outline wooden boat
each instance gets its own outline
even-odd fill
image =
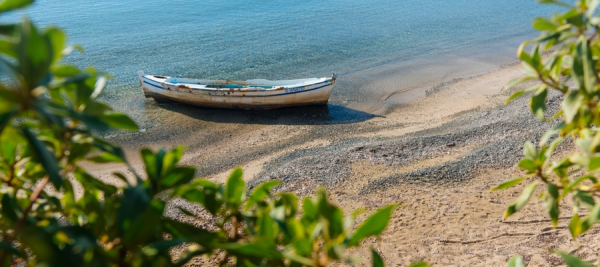
[[[243,81],[209,80],[182,78],[152,75],[145,75],[142,70],[138,72],[141,85],[147,98],[153,97],[156,102],[179,102],[203,107],[216,108],[243,109],[271,109],[295,106],[312,105],[326,105],[336,78],[336,73],[332,77],[273,81],[261,79]]]

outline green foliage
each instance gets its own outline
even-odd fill
[[[424,261],[420,261],[418,262],[413,263],[408,267],[427,267],[430,265],[426,262]]]
[[[525,267],[525,265],[521,257],[517,255],[510,258],[508,262],[508,267]]]
[[[596,177],[600,172],[600,101],[600,17],[598,13],[599,0],[581,0],[571,4],[553,0],[542,0],[538,3],[556,5],[565,8],[564,12],[545,17],[536,18],[533,23],[533,28],[541,32],[540,37],[524,42],[516,52],[525,69],[526,77],[515,79],[507,84],[508,88],[529,81],[538,81],[535,85],[525,90],[514,92],[506,102],[535,91],[531,96],[530,106],[533,114],[542,121],[561,120],[556,126],[545,134],[538,145],[527,143],[524,147],[524,159],[517,164],[525,173],[524,177],[504,182],[494,189],[505,189],[524,181],[532,182],[518,199],[508,206],[504,216],[508,217],[523,208],[539,183],[546,184],[546,188],[537,196],[543,201],[553,225],[557,226],[560,212],[559,203],[567,197],[573,200],[573,216],[568,227],[573,239],[590,229],[600,218],[600,205],[597,200],[600,195],[600,183]],[[561,110],[547,117],[546,99],[549,90],[554,90],[563,95]],[[577,146],[578,151],[559,159],[553,156],[555,147],[570,138]],[[557,252],[569,266],[592,266],[574,256],[561,252]],[[509,266],[522,266],[521,258],[513,257],[509,262]],[[587,215],[580,217],[580,208],[587,209]],[[526,46],[531,47],[531,52],[524,51]]]
[[[582,260],[577,257],[570,254],[564,252],[556,251],[555,253],[559,255],[565,262],[569,267],[592,267],[593,265],[587,262]]]
[[[214,256],[221,260],[220,265],[234,264],[238,266],[325,266],[332,262],[353,262],[345,253],[346,249],[359,246],[365,238],[380,235],[389,222],[394,206],[388,206],[377,211],[354,230],[355,215],[345,217],[343,211],[328,200],[326,192],[321,190],[314,197],[301,199],[290,193],[275,193],[273,189],[279,182],[266,182],[249,191],[243,179],[241,169],[235,169],[224,185],[195,178],[196,168],[178,165],[184,150],[181,146],[169,151],[142,149],[141,155],[145,168],[145,174],[132,173],[129,178],[121,173],[113,173],[119,183],[108,183],[87,172],[82,166],[83,162],[120,164],[131,169],[122,149],[97,137],[93,133],[115,129],[138,130],[136,123],[126,116],[95,100],[105,87],[106,77],[90,68],[85,70],[61,63],[62,57],[75,50],[77,46],[66,46],[67,36],[57,28],[38,29],[26,18],[20,24],[0,25],[0,70],[3,78],[0,82],[0,226],[0,266],[26,265],[67,266],[182,266],[198,255]],[[172,208],[194,221],[202,223],[190,224],[167,217],[167,204],[176,199],[200,208],[201,212],[192,212],[182,207]],[[24,7],[33,2],[26,0],[5,0],[0,3],[0,13]],[[384,266],[382,258],[373,250],[373,265]]]

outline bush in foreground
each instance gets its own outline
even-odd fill
[[[573,239],[589,230],[600,218],[600,182],[597,177],[600,172],[600,121],[600,39],[598,34],[600,29],[600,17],[597,13],[600,0],[582,0],[571,4],[553,0],[539,0],[543,4],[551,4],[559,6],[567,10],[552,16],[536,18],[533,23],[533,28],[541,32],[538,38],[524,42],[518,50],[518,55],[524,66],[526,76],[509,82],[507,88],[529,81],[538,81],[535,85],[525,90],[515,92],[507,101],[532,92],[530,104],[531,111],[539,120],[548,121],[559,119],[560,123],[546,133],[537,146],[529,142],[524,145],[524,158],[517,164],[526,174],[522,177],[506,181],[492,190],[509,188],[523,182],[530,183],[516,201],[509,205],[503,217],[507,217],[522,209],[527,203],[539,185],[543,184],[547,188],[537,197],[543,200],[553,226],[557,226],[560,212],[559,203],[568,197],[573,200],[573,212],[569,227]],[[546,116],[546,98],[550,89],[560,92],[563,96],[561,109],[555,114]],[[577,152],[555,160],[553,156],[556,147],[571,137],[578,148]],[[569,266],[590,266],[592,265],[572,255],[556,251]],[[523,266],[522,260],[517,256],[509,260],[509,266]],[[530,53],[524,51],[525,46],[533,46]],[[587,215],[580,217],[582,209],[587,210]],[[574,89],[568,86],[573,81]],[[541,55],[549,52],[546,57]]]

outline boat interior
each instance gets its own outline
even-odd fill
[[[255,88],[258,89],[273,89],[281,87],[287,88],[303,86],[327,81],[329,78],[315,78],[291,80],[282,80],[274,81],[262,79],[258,79],[243,81],[213,80],[207,80],[171,77],[165,80],[164,83],[179,84],[184,84],[193,88],[198,87],[204,88],[227,89]]]
[[[143,75],[147,78],[161,83],[180,84],[192,89],[202,89],[215,90],[232,89],[269,90],[281,88],[291,88],[304,86],[319,83],[325,82],[331,79],[327,77],[321,78],[298,79],[294,80],[280,80],[274,81],[263,79],[258,79],[243,81],[215,80],[208,80],[184,78],[180,78],[154,75]]]

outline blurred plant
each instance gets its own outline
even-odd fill
[[[66,34],[57,28],[38,29],[28,19],[16,24],[0,24],[0,212],[0,266],[26,265],[39,266],[181,266],[197,256],[214,254],[222,259],[219,265],[256,266],[323,266],[335,261],[351,262],[356,259],[345,256],[345,249],[358,246],[365,238],[379,235],[388,225],[394,206],[384,207],[369,217],[353,231],[356,212],[345,218],[341,209],[328,201],[325,191],[319,191],[315,197],[301,200],[292,193],[272,193],[277,181],[260,184],[250,193],[246,187],[240,169],[234,170],[224,186],[194,177],[196,168],[177,165],[183,153],[181,146],[170,151],[142,149],[141,154],[145,167],[144,180],[130,166],[121,148],[96,137],[93,133],[115,129],[138,130],[137,124],[125,115],[95,100],[106,84],[107,76],[92,69],[81,70],[74,66],[61,63],[61,58],[80,48],[66,45]],[[113,173],[120,182],[111,184],[96,178],[80,166],[82,161],[123,164],[133,171],[130,182],[124,173]],[[175,198],[203,207],[201,214],[196,214],[178,206],[180,212],[208,226],[205,228],[169,218],[165,214],[167,203]],[[5,0],[0,3],[0,14],[28,6],[33,0]],[[373,266],[384,266],[381,257],[373,250]]]
[[[506,102],[533,91],[530,103],[531,112],[541,121],[550,121],[561,119],[559,123],[544,135],[537,146],[530,142],[524,145],[524,158],[517,165],[526,172],[525,176],[506,181],[492,190],[506,189],[525,181],[531,182],[516,201],[508,206],[503,217],[507,217],[524,208],[540,183],[547,188],[537,196],[543,200],[554,227],[558,224],[560,210],[558,204],[566,198],[573,199],[573,212],[569,227],[573,239],[589,230],[600,218],[600,183],[597,178],[600,171],[600,109],[598,103],[600,95],[600,39],[598,35],[600,19],[597,12],[600,0],[582,0],[571,4],[553,0],[539,0],[543,4],[551,4],[566,8],[565,12],[555,14],[550,17],[539,17],[534,20],[532,27],[542,33],[538,38],[524,42],[520,47],[517,54],[524,66],[526,76],[509,82],[507,88],[529,81],[538,81],[535,85],[525,90],[514,92]],[[549,89],[561,93],[563,97],[561,109],[550,117],[546,116],[546,100]],[[552,156],[556,147],[570,137],[577,146],[578,151],[554,161]],[[556,252],[571,266],[583,266],[583,261],[573,260],[574,256]],[[586,216],[580,217],[579,213],[581,208],[589,210]],[[529,54],[523,50],[527,46],[532,46],[532,50]],[[542,56],[545,51],[548,55]]]

